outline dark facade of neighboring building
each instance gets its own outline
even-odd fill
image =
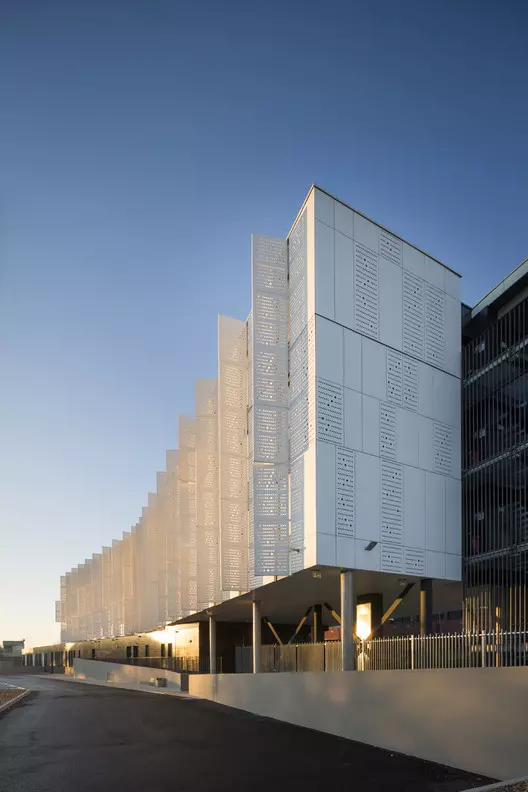
[[[464,625],[467,630],[527,630],[528,510],[527,506],[528,462],[528,259],[472,309],[463,306],[462,393],[462,481],[464,580]]]

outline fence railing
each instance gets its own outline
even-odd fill
[[[210,673],[210,662],[209,657],[194,657],[133,657],[117,658],[97,657],[91,659],[94,659],[121,664],[149,667],[155,669],[159,669],[172,671],[180,673],[206,674]],[[216,673],[222,673],[222,658],[218,657],[216,661]]]
[[[355,641],[356,669],[362,671],[437,669],[483,667],[528,666],[528,631],[512,632],[492,632],[399,636]],[[261,650],[261,671],[268,672],[341,671],[341,645],[339,641],[329,641],[322,643],[290,644],[286,645],[262,645]],[[252,672],[252,647],[236,647],[235,668],[237,672]]]

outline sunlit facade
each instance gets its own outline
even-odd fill
[[[252,237],[252,305],[248,320],[219,316],[217,377],[196,381],[194,415],[178,419],[178,450],[167,451],[166,470],[158,474],[156,493],[150,493],[137,525],[62,577],[57,613],[63,642],[121,635],[152,629],[201,611],[271,581],[320,565],[416,579],[461,580],[460,436],[460,318],[459,277],[449,269],[315,186],[309,193],[287,239]]]

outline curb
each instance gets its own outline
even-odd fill
[[[108,689],[119,690],[128,690],[134,692],[139,692],[190,699],[197,698],[186,692],[164,688],[160,689],[152,687],[146,683],[142,684],[138,683],[106,682],[108,681],[89,679],[82,679],[68,675],[56,675],[55,677],[47,675],[39,675],[39,678],[52,679],[53,681],[68,682],[84,685],[90,685],[104,687]]]
[[[19,695],[1,705],[0,706],[0,713],[1,713],[8,709],[30,693],[30,689],[24,689]]]
[[[488,785],[464,790],[463,792],[491,792],[495,790],[499,790],[507,788],[523,782],[528,781],[528,776],[521,777],[509,780],[501,781]]]

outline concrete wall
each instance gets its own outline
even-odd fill
[[[95,661],[79,658],[75,658],[74,663],[74,677],[80,680],[126,684],[148,685],[152,677],[167,679],[167,688],[173,690],[182,690],[182,674],[171,671],[140,666],[136,666],[100,661]],[[107,676],[111,674],[111,679]]]
[[[243,674],[235,675],[191,675],[188,690],[193,695],[266,716],[499,779],[519,777],[528,774],[528,746],[526,734],[526,714],[528,710],[528,667],[379,672]]]

